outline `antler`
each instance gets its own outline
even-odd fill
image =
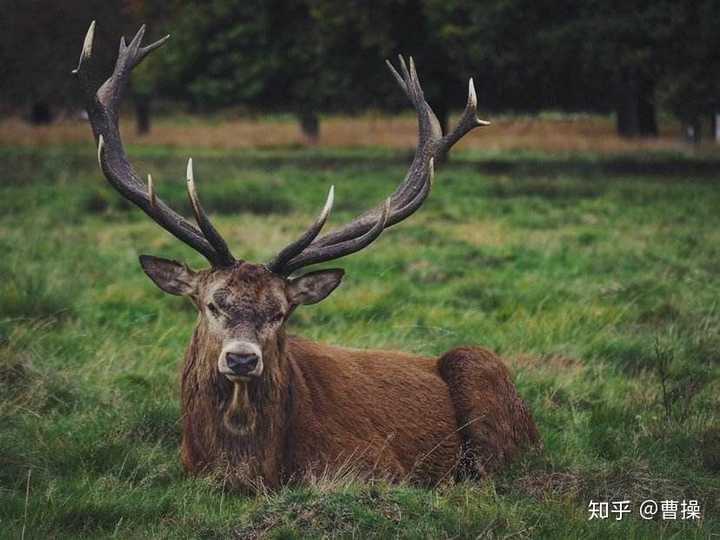
[[[121,37],[118,55],[114,69],[109,78],[102,83],[93,62],[93,47],[95,24],[93,20],[87,32],[77,68],[73,72],[80,81],[86,100],[87,111],[98,148],[98,161],[107,180],[120,194],[142,209],[148,216],[173,235],[200,253],[214,266],[231,266],[235,260],[221,236],[211,224],[200,203],[194,184],[192,160],[188,161],[187,178],[187,187],[193,211],[200,230],[156,196],[150,174],[146,186],[129,161],[121,140],[118,123],[120,103],[129,81],[131,71],[149,54],[167,41],[168,36],[146,46],[140,46],[146,29],[142,25],[129,44]]]
[[[287,275],[302,267],[343,257],[364,248],[377,238],[384,229],[402,221],[419,209],[430,192],[434,171],[434,162],[437,157],[444,154],[458,141],[473,128],[490,124],[477,118],[477,99],[472,77],[469,81],[468,100],[458,125],[447,135],[443,136],[439,121],[424,97],[412,56],[409,60],[409,69],[403,57],[399,55],[400,73],[386,60],[389,69],[417,111],[419,139],[414,158],[403,181],[385,202],[365,212],[344,226],[323,236],[317,237],[328,216],[332,202],[332,188],[325,207],[320,216],[300,238],[285,248],[268,263],[268,268],[277,273]]]

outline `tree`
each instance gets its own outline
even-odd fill
[[[667,38],[670,21],[669,14],[673,4],[672,0],[590,0],[584,3],[578,24],[586,38],[581,50],[589,62],[606,67],[610,74],[610,82],[613,93],[618,133],[626,137],[641,136],[656,136],[658,132],[656,116],[656,88],[662,74],[661,50]]]
[[[145,134],[150,133],[152,106],[163,81],[168,77],[163,64],[162,55],[151,55],[134,70],[131,89],[132,101],[135,109],[136,127],[137,134]],[[125,26],[129,28],[128,34],[132,35],[142,23],[149,26],[152,33],[167,33],[167,29],[171,26],[172,18],[169,14],[181,12],[181,0],[122,0],[127,22]]]
[[[449,55],[433,20],[435,7],[421,0],[397,0],[389,2],[310,0],[291,2],[276,0],[253,5],[237,0],[217,0],[189,8],[175,22],[174,36],[180,35],[183,58],[168,56],[166,61],[175,67],[163,71],[177,74],[174,92],[187,98],[196,108],[217,107],[239,103],[266,110],[285,110],[295,113],[309,139],[317,135],[319,111],[359,111],[371,106],[394,109],[406,103],[382,65],[382,60],[400,52],[415,55],[421,63],[427,93],[442,123],[446,128],[451,103],[462,103],[465,97],[465,75]]]
[[[339,93],[334,84],[335,74],[323,66],[324,55],[319,46],[318,37],[306,2],[287,2],[278,0],[255,3],[250,3],[240,0],[216,0],[200,5],[187,6],[173,22],[173,51],[165,59],[167,77],[162,87],[171,94],[187,99],[195,109],[211,109],[240,103],[254,109],[288,111],[297,115],[311,139],[317,136],[317,113],[326,109],[333,96]]]
[[[663,103],[681,120],[686,135],[694,142],[700,142],[703,131],[703,118],[708,118],[709,132],[714,135],[716,114],[720,109],[720,37],[718,30],[720,26],[720,10],[715,0],[700,0],[679,3],[673,9],[667,47],[663,50],[663,59],[665,67],[665,75],[660,86]]]
[[[85,34],[92,18],[98,19],[98,31],[100,39],[119,39],[121,29],[118,24],[122,17],[121,6],[117,3],[95,0],[70,0],[59,2],[44,0],[3,0],[2,10],[5,14],[0,25],[0,62],[4,68],[1,102],[14,107],[28,108],[30,120],[37,123],[48,122],[53,118],[55,109],[79,106],[75,82],[70,73],[79,55],[78,39]],[[100,50],[99,55],[111,66],[111,54]]]
[[[149,129],[152,104],[156,95],[184,100],[196,111],[239,105],[254,111],[290,112],[296,116],[309,142],[318,140],[320,112],[357,112],[371,107],[392,110],[406,107],[406,101],[380,63],[400,53],[416,57],[428,98],[446,129],[451,107],[464,101],[466,79],[473,75],[482,108],[532,112],[544,109],[615,112],[619,134],[626,136],[651,136],[657,134],[657,109],[662,104],[699,133],[701,121],[719,110],[720,14],[716,0],[585,0],[382,0],[268,0],[261,2],[220,0],[192,4],[178,0],[69,0],[65,2],[4,0],[4,12],[14,15],[3,20],[0,35],[0,59],[7,71],[0,99],[5,104],[28,108],[34,121],[50,121],[54,108],[76,106],[74,81],[67,75],[69,60],[77,56],[77,37],[84,33],[91,18],[98,18],[98,40],[116,41],[122,33],[147,21],[153,34],[172,33],[173,45],[141,66],[131,84],[140,132]],[[106,55],[109,70],[114,48],[105,48],[97,54]]]
[[[371,106],[393,111],[407,106],[405,98],[382,65],[382,59],[392,59],[398,54],[413,56],[419,65],[425,93],[439,120],[443,131],[447,132],[451,106],[462,104],[467,97],[467,75],[462,56],[452,57],[442,26],[445,17],[450,13],[441,2],[422,0],[403,0],[364,2],[357,0],[336,1],[332,0],[310,0],[313,17],[320,37],[321,49],[330,52],[325,65],[337,74],[338,85],[344,90],[335,99],[338,106],[355,109]]]

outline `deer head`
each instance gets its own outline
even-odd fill
[[[231,266],[195,271],[178,262],[142,254],[140,261],[145,272],[162,290],[171,294],[189,297],[197,308],[199,315],[199,325],[208,345],[217,350],[217,370],[233,382],[244,381],[263,375],[267,361],[271,370],[279,366],[272,365],[281,355],[285,322],[297,305],[317,303],[327,297],[340,283],[344,272],[338,268],[307,273],[297,278],[288,278],[271,272],[266,266],[238,261]]]
[[[322,270],[298,275],[303,268],[347,256],[368,246],[386,229],[409,217],[424,203],[432,184],[435,157],[445,152],[471,129],[489,123],[478,119],[476,94],[470,78],[467,104],[458,125],[447,135],[443,135],[437,118],[425,99],[412,58],[407,63],[399,56],[400,73],[387,61],[392,74],[415,108],[418,117],[419,139],[414,158],[404,179],[389,198],[336,230],[320,235],[333,207],[334,189],[330,187],[326,202],[318,217],[301,236],[264,264],[255,264],[235,258],[203,209],[196,189],[192,158],[187,165],[187,189],[197,227],[174,211],[157,196],[151,175],[145,183],[130,163],[121,140],[118,124],[120,103],[132,70],[151,52],[165,43],[169,36],[147,46],[141,46],[146,27],[141,27],[129,44],[122,37],[114,72],[102,84],[93,67],[93,41],[95,25],[93,21],[87,33],[78,66],[74,71],[85,93],[87,110],[96,141],[99,165],[110,184],[122,195],[140,208],[163,228],[204,256],[210,264],[210,269],[195,271],[178,262],[145,255],[139,258],[144,271],[165,292],[189,297],[200,313],[199,327],[217,351],[217,371],[234,382],[261,376],[283,345],[285,321],[298,305],[316,303],[327,297],[341,282],[343,271],[338,269]]]

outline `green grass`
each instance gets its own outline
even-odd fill
[[[405,223],[386,232],[371,248],[342,262],[349,273],[342,288],[321,305],[297,311],[292,329],[311,338],[354,347],[386,347],[437,355],[460,343],[490,346],[510,360],[522,395],[530,402],[546,446],[485,482],[442,486],[433,490],[332,478],[251,498],[230,492],[210,480],[187,478],[179,465],[178,365],[196,318],[189,304],[159,292],[139,269],[139,252],[179,258],[199,267],[202,260],[124,202],[102,181],[92,150],[67,147],[36,150],[0,149],[0,430],[0,538],[73,538],[220,538],[265,535],[275,538],[338,537],[467,538],[483,537],[644,538],[700,538],[720,530],[720,192],[710,173],[714,164],[665,155],[621,161],[590,156],[556,159],[543,156],[492,155],[494,166],[467,154],[441,169],[426,207]],[[330,183],[336,185],[336,224],[384,198],[404,176],[406,156],[388,151],[194,153],[200,193],[237,255],[261,262],[299,232],[320,208]],[[185,152],[135,148],[140,171],[152,173],[160,196],[187,212],[183,178]],[[641,521],[636,508],[643,499],[700,499],[703,521]],[[588,521],[589,500],[632,500],[634,513],[622,520]],[[670,163],[672,174],[660,174],[653,163]]]

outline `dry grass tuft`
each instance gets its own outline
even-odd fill
[[[596,500],[629,500],[637,502],[647,499],[661,500],[668,498],[698,498],[701,494],[691,491],[688,483],[681,480],[665,478],[653,474],[647,464],[640,463],[627,468],[618,463],[608,469],[589,471],[537,471],[516,479],[514,483],[521,491],[538,500],[571,498],[583,501]]]
[[[506,226],[496,221],[485,220],[465,223],[454,224],[450,227],[443,225],[430,226],[431,228],[447,235],[454,240],[466,242],[475,247],[502,247],[507,245],[510,232]]]
[[[550,498],[563,498],[567,497],[576,498],[582,490],[586,481],[580,474],[569,472],[539,472],[521,477],[516,482],[517,486],[525,493],[537,499]]]
[[[459,148],[467,150],[502,151],[507,150],[533,150],[553,153],[590,152],[603,154],[655,150],[677,150],[685,147],[679,138],[677,126],[665,126],[659,138],[629,140],[618,137],[611,119],[607,117],[580,115],[576,117],[501,117],[494,119],[491,127],[474,131],[459,143]],[[156,119],[151,134],[144,136],[136,135],[131,117],[124,120],[123,136],[126,143],[143,144],[150,143],[163,146],[223,149],[241,149],[304,146],[306,143],[296,123],[292,121],[268,121],[264,119],[235,118],[217,122],[199,118],[174,117]],[[367,114],[362,116],[332,116],[323,119],[318,146],[332,148],[363,147],[384,147],[396,149],[413,149],[416,144],[416,121],[411,115],[393,116]],[[32,126],[17,117],[0,120],[0,145],[40,146],[51,144],[83,143],[91,141],[90,131],[84,121],[69,119],[60,120],[49,126]]]
[[[514,369],[526,369],[543,371],[547,371],[555,373],[576,373],[582,370],[584,366],[581,360],[574,358],[561,355],[550,355],[540,356],[524,355],[520,354],[507,359],[508,364]]]

